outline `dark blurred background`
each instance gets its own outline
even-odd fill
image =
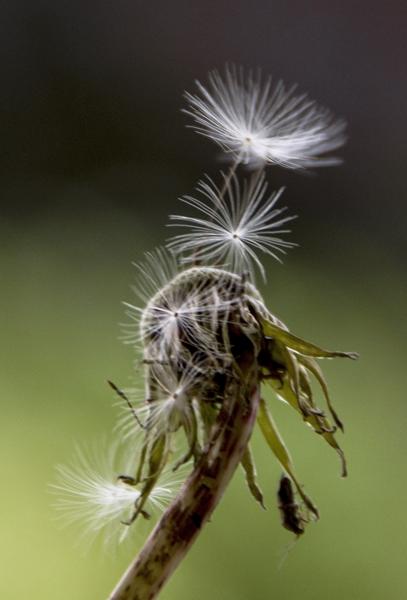
[[[68,460],[75,441],[94,439],[113,427],[112,398],[104,382],[109,377],[125,385],[131,372],[131,353],[117,341],[122,312],[121,299],[131,300],[132,262],[167,237],[167,213],[178,211],[177,197],[190,192],[204,171],[216,176],[219,165],[217,147],[185,128],[182,93],[211,70],[232,62],[293,83],[349,122],[349,142],[341,152],[344,165],[304,175],[272,167],[268,173],[271,187],[288,186],[283,199],[298,217],[292,238],[300,244],[281,265],[270,264],[268,285],[262,289],[272,309],[298,334],[328,346],[360,351],[359,364],[329,363],[326,368],[332,391],[348,429],[343,443],[350,462],[350,479],[341,482],[335,457],[281,406],[272,404],[308,489],[321,507],[322,518],[293,549],[280,571],[277,565],[292,537],[281,529],[273,495],[280,471],[259,440],[255,440],[261,478],[270,510],[263,514],[248,498],[239,474],[204,534],[162,595],[163,599],[263,600],[267,598],[317,600],[324,598],[355,600],[404,599],[407,591],[406,557],[405,404],[406,214],[406,3],[297,1],[161,2],[18,1],[2,3],[0,25],[1,251],[0,260],[2,332],[1,356],[3,432],[0,441],[3,475],[0,507],[5,522],[2,532],[0,594],[1,598],[105,598],[132,554],[101,558],[97,548],[84,555],[77,553],[75,529],[58,530],[47,485],[54,477],[54,464]]]

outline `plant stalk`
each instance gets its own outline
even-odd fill
[[[256,418],[260,395],[256,360],[252,351],[239,358],[239,376],[231,376],[225,395],[224,402],[214,425],[208,442],[200,459],[177,496],[168,508],[150,535],[141,551],[127,570],[110,596],[108,600],[152,600],[157,597],[162,588],[186,554],[222,497],[229,482],[240,461],[249,441]]]

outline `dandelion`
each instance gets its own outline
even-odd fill
[[[168,248],[177,254],[185,255],[183,262],[202,261],[206,264],[219,264],[225,266],[234,272],[241,273],[247,270],[253,275],[255,266],[265,280],[265,269],[257,255],[259,251],[269,255],[281,262],[278,253],[285,254],[286,249],[293,247],[294,243],[284,240],[280,236],[290,232],[285,226],[295,216],[283,216],[286,208],[276,208],[277,203],[283,192],[283,188],[267,197],[267,183],[263,174],[252,176],[249,181],[245,180],[242,190],[236,177],[229,179],[224,176],[226,186],[224,194],[210,178],[199,182],[197,189],[202,198],[185,197],[181,200],[201,214],[198,218],[179,215],[170,215],[171,225],[187,228],[189,232],[175,236],[168,242]]]
[[[345,141],[345,121],[335,118],[329,110],[318,105],[305,94],[295,94],[296,86],[288,87],[280,81],[273,87],[271,78],[262,79],[261,72],[245,74],[243,68],[227,67],[223,76],[217,70],[209,73],[209,82],[206,87],[197,81],[198,93],[185,93],[189,107],[183,111],[194,119],[193,128],[199,133],[211,139],[236,160],[256,167],[265,164],[275,164],[294,169],[333,165],[339,162],[337,158],[325,155],[341,147]]]
[[[162,507],[171,499],[174,488],[169,474],[183,466],[189,475],[150,535],[140,553],[111,594],[110,600],[153,600],[183,558],[222,497],[238,465],[242,466],[249,492],[263,508],[265,504],[249,440],[256,424],[283,472],[277,494],[283,525],[298,537],[319,514],[317,506],[304,490],[292,459],[274,420],[270,403],[263,397],[263,386],[270,386],[278,398],[288,404],[305,424],[339,455],[342,477],[347,475],[347,464],[336,433],[344,427],[333,405],[319,360],[338,357],[357,358],[356,353],[327,350],[296,335],[269,310],[253,280],[256,270],[266,279],[262,255],[279,259],[294,244],[284,238],[292,219],[278,203],[283,190],[268,194],[263,166],[270,162],[298,169],[336,162],[325,154],[339,147],[344,141],[344,122],[335,120],[329,112],[280,83],[272,89],[271,80],[227,68],[224,79],[216,71],[210,75],[208,89],[198,83],[199,95],[186,94],[197,131],[217,142],[236,161],[222,178],[220,187],[210,177],[198,183],[198,197],[185,196],[182,201],[196,212],[194,216],[170,215],[171,224],[185,230],[169,239],[166,247],[147,254],[144,262],[136,264],[138,304],[126,303],[129,320],[125,341],[141,347],[145,391],[124,392],[110,383],[123,403],[124,411],[115,430],[126,443],[138,446],[117,469],[114,451],[107,454],[108,467],[98,470],[80,453],[77,467],[59,467],[60,478],[55,488],[64,495],[59,505],[74,520],[82,516],[91,532],[105,531],[109,540],[118,529],[122,540],[138,518],[148,518],[154,507]],[[242,162],[262,168],[241,183],[238,166]],[[319,386],[326,405],[323,409],[316,405],[313,383]]]

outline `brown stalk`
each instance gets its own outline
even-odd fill
[[[256,418],[260,395],[258,377],[257,362],[252,345],[249,351],[246,344],[242,344],[247,347],[239,356],[235,372],[231,377],[226,388],[224,401],[202,456],[175,499],[165,512],[146,542],[139,554],[131,564],[110,596],[108,600],[151,600],[157,597],[162,588],[185,556],[222,497],[230,480],[240,461],[249,441]]]

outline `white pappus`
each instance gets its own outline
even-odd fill
[[[263,79],[260,71],[245,73],[243,69],[232,66],[226,68],[223,76],[216,70],[211,72],[206,86],[197,81],[198,93],[185,93],[189,107],[183,111],[191,116],[195,124],[191,126],[199,133],[219,144],[224,151],[233,156],[234,160],[257,167],[266,164],[277,164],[287,168],[297,169],[333,165],[340,162],[337,158],[325,155],[343,145],[346,140],[345,132],[346,122],[342,119],[336,119],[328,109],[320,106],[305,94],[295,94],[296,86],[288,87],[280,80],[273,87],[271,77]]]
[[[170,215],[170,225],[187,228],[188,232],[174,236],[167,244],[169,249],[178,255],[182,255],[184,262],[201,261],[205,264],[223,266],[238,274],[248,270],[253,276],[256,266],[265,280],[265,269],[257,255],[257,251],[265,253],[280,261],[278,253],[284,254],[286,249],[293,247],[294,243],[284,240],[280,236],[291,232],[284,226],[296,216],[283,216],[286,207],[275,208],[284,188],[267,196],[267,183],[263,172],[254,174],[249,180],[245,180],[241,188],[236,176],[230,177],[223,175],[224,184],[221,190],[209,177],[199,182],[197,188],[200,198],[188,196],[181,198],[182,202],[196,210],[200,215],[196,216]]]

